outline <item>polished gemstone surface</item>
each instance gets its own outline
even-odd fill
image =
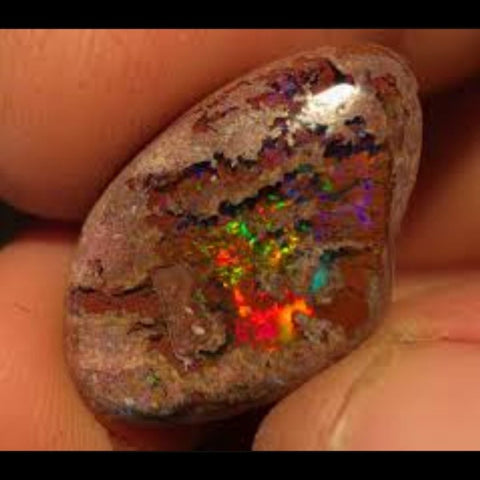
[[[382,48],[373,46],[325,47],[264,66],[216,92],[176,121],[130,163],[105,191],[84,225],[70,280],[66,326],[67,356],[77,384],[88,403],[100,414],[131,419],[152,419],[168,421],[201,421],[228,416],[259,404],[275,401],[356,346],[371,331],[389,303],[391,276],[391,246],[415,178],[420,149],[421,119],[414,77],[401,58]]]

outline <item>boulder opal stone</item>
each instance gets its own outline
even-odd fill
[[[264,66],[229,84],[188,111],[133,160],[106,189],[86,220],[70,275],[66,326],[66,347],[69,364],[82,395],[98,414],[113,418],[183,422],[195,422],[226,417],[258,405],[276,401],[323,368],[347,353],[371,332],[390,300],[392,242],[415,180],[421,143],[421,120],[416,81],[403,60],[384,48],[373,46],[323,47]]]

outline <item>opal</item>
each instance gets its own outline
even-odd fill
[[[84,225],[72,267],[68,289],[65,344],[69,368],[85,401],[100,416],[131,421],[200,422],[227,417],[260,405],[275,402],[356,347],[377,325],[390,302],[392,270],[392,245],[415,180],[421,145],[421,115],[415,78],[404,60],[384,47],[371,46],[323,47],[263,66],[210,95],[167,128],[114,179],[93,208]]]

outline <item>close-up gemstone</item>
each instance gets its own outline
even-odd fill
[[[322,47],[265,65],[220,89],[187,112],[163,132],[114,179],[94,207],[84,225],[71,272],[67,301],[66,346],[69,367],[86,402],[99,414],[120,419],[195,422],[228,417],[259,405],[275,402],[356,347],[373,330],[388,307],[391,295],[393,242],[415,181],[421,144],[421,115],[415,78],[403,60],[382,46]]]

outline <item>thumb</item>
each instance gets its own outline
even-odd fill
[[[376,334],[349,356],[306,384],[275,407],[263,422],[256,436],[254,450],[480,450],[480,383],[477,378],[480,367],[480,349],[477,344],[480,338],[480,274],[463,272],[456,274],[430,276],[419,275],[404,282],[399,288],[390,314]]]

